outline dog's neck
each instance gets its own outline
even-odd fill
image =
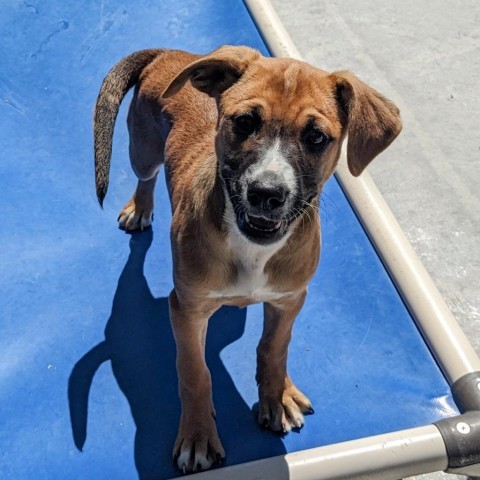
[[[280,241],[270,245],[259,245],[246,238],[237,226],[233,208],[228,196],[224,196],[223,228],[226,236],[227,256],[233,269],[233,275],[232,280],[229,284],[208,292],[207,297],[212,298],[222,298],[227,305],[232,299],[236,299],[233,304],[240,306],[245,306],[251,303],[262,301],[271,301],[283,297],[287,292],[279,292],[270,284],[267,264],[284,246],[288,239],[288,235]],[[244,298],[243,303],[237,299]]]

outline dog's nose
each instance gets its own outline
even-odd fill
[[[289,191],[287,185],[266,180],[257,179],[248,185],[247,192],[247,198],[252,207],[260,207],[266,210],[272,210],[282,206],[288,197]]]

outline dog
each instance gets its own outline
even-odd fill
[[[105,76],[94,111],[94,137],[96,192],[102,206],[108,186],[113,130],[119,106],[129,88],[136,87],[128,114],[130,164],[138,178],[136,190],[119,215],[119,226],[128,231],[149,227],[153,217],[155,183],[160,166],[164,163],[172,210],[171,241],[174,269],[174,288],[169,297],[170,319],[177,347],[177,369],[182,410],[172,458],[184,473],[208,469],[226,456],[216,429],[210,374],[205,361],[205,343],[208,320],[222,305],[246,306],[253,303],[264,302],[264,328],[257,349],[257,380],[259,393],[258,422],[271,430],[285,433],[303,426],[305,414],[314,413],[309,399],[292,383],[286,368],[288,347],[295,318],[303,306],[309,281],[318,266],[320,251],[319,194],[335,169],[347,134],[347,166],[355,177],[400,134],[402,124],[396,105],[347,71],[329,73],[297,60],[265,57],[251,47],[223,46],[205,56],[182,51],[155,49],[139,51],[124,58]]]

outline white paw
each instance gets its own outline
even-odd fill
[[[304,414],[312,414],[314,411],[308,398],[302,393],[292,384],[283,393],[281,401],[271,397],[264,395],[260,398],[258,416],[258,423],[264,427],[276,431],[285,433],[289,432],[293,429],[300,429],[304,424]]]
[[[126,231],[143,230],[151,225],[153,218],[153,211],[148,209],[139,209],[133,201],[129,201],[125,206],[120,213],[118,218],[119,226]]]
[[[173,457],[179,469],[184,473],[196,472],[209,469],[215,463],[221,462],[225,458],[225,453],[218,436],[214,422],[212,426],[202,429],[189,431],[185,428],[181,427],[176,441],[173,453]]]

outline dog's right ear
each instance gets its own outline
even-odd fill
[[[171,82],[162,95],[163,98],[168,98],[176,94],[184,85],[189,80],[194,88],[212,97],[217,98],[227,89],[233,85],[242,75],[248,67],[250,63],[261,56],[259,52],[248,47],[223,46],[209,54],[199,60],[192,63],[182,70]]]

